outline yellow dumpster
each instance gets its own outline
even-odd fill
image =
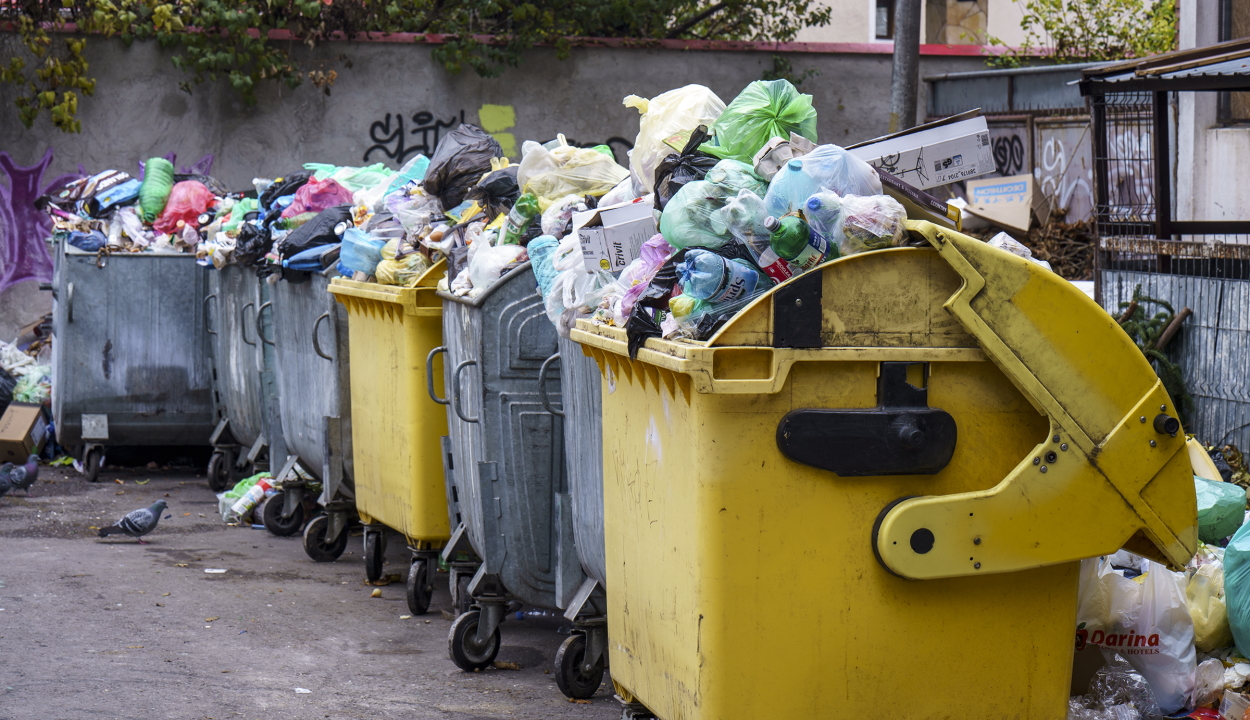
[[[413,553],[408,578],[408,605],[415,615],[428,611],[439,551],[450,535],[440,438],[448,433],[445,409],[431,400],[427,391],[426,358],[442,341],[442,300],[435,296],[437,280],[445,274],[445,263],[441,261],[424,274],[414,289],[335,279],[328,289],[347,310],[351,358],[352,435],[355,461],[356,508],[366,528],[365,545],[366,575],[371,581],[381,577],[385,538],[382,525],[404,535]],[[431,379],[442,393],[441,369]]]
[[[624,331],[580,322],[572,335],[599,363],[603,380],[604,516],[611,676],[621,698],[665,720],[852,718],[883,707],[899,718],[1064,718],[1074,646],[1079,559],[1127,548],[1178,567],[1197,545],[1195,496],[1189,463],[1169,397],[1141,353],[1105,312],[1065,280],[1025,260],[927,223],[908,223],[913,238],[928,244],[837,259],[769,291],[704,343],[648,340],[631,360]]]

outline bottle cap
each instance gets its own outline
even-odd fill
[[[814,196],[809,197],[806,203],[806,207],[810,210],[818,210],[822,208],[823,204],[821,200],[818,196],[812,195]]]
[[[776,217],[770,216],[765,218],[764,223],[764,227],[771,232],[776,230],[780,225],[779,221]]]
[[[182,220],[178,220],[176,223],[176,228],[180,229],[184,228],[186,223]]]
[[[343,235],[347,227],[347,221],[342,221],[337,224],[334,228],[335,235]]]
[[[788,167],[792,170],[798,171],[802,169],[803,165],[802,161],[798,159],[793,159],[788,162]]]

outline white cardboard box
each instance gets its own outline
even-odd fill
[[[952,122],[941,121],[849,148],[851,153],[875,167],[885,170],[922,190],[976,177],[995,171],[995,165],[989,141],[988,127],[984,117],[972,117]]]
[[[585,266],[589,271],[604,270],[618,273],[640,255],[641,246],[657,232],[652,203],[646,198],[634,201],[574,214],[573,219],[573,230],[577,235],[582,248]]]

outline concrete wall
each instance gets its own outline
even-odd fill
[[[307,83],[294,91],[268,84],[258,107],[246,108],[223,84],[199,86],[191,96],[177,88],[185,76],[172,67],[167,53],[149,42],[125,48],[120,42],[91,38],[87,54],[100,91],[79,103],[84,131],[76,136],[58,133],[44,117],[29,131],[17,123],[10,93],[0,86],[0,146],[20,164],[33,165],[51,147],[55,154],[45,176],[111,167],[131,171],[141,159],[173,152],[180,167],[212,154],[212,174],[232,188],[246,188],[253,177],[285,173],[307,161],[352,164],[381,161],[397,167],[405,151],[432,151],[439,135],[462,120],[491,126],[489,132],[512,135],[516,149],[524,139],[549,140],[559,132],[580,143],[611,141],[622,162],[638,131],[638,113],[620,104],[628,93],[649,97],[689,83],[706,84],[727,102],[773,65],[768,52],[692,51],[637,49],[576,49],[569,60],[557,61],[553,50],[539,49],[527,54],[522,65],[495,79],[482,79],[469,72],[451,75],[431,60],[429,45],[337,42],[299,51],[306,66],[337,70],[339,76],[328,96]],[[797,73],[814,67],[821,73],[801,87],[815,97],[821,141],[845,144],[881,135],[887,129],[891,57],[885,54],[808,54],[790,56]],[[984,67],[981,57],[922,57],[921,76]],[[350,69],[337,59],[344,53],[352,60]]]

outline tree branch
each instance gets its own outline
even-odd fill
[[[675,39],[694,26],[729,6],[729,2],[720,2],[695,15],[670,31],[666,36],[667,39]]]

